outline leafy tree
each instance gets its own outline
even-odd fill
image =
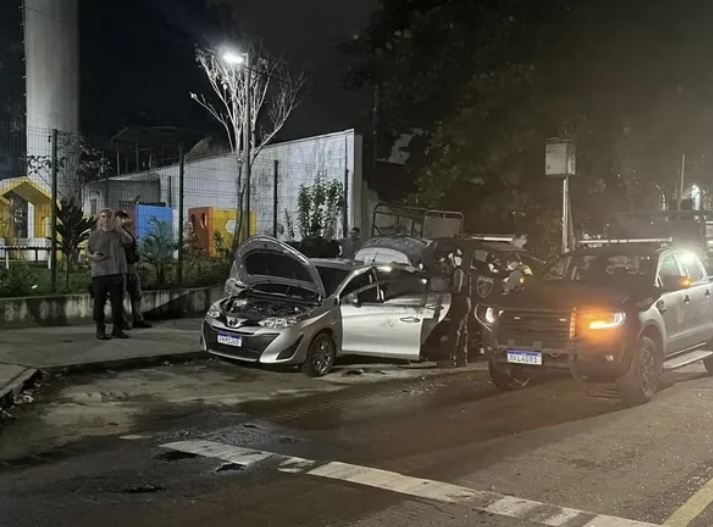
[[[77,266],[81,245],[88,240],[90,235],[96,224],[97,220],[93,217],[85,217],[82,205],[73,197],[69,198],[62,198],[56,206],[57,230],[57,244],[66,261],[66,286],[69,287],[71,273]]]
[[[308,236],[314,226],[335,233],[337,224],[344,210],[345,203],[344,186],[340,181],[332,180],[327,181],[319,179],[310,186],[301,185],[298,196],[298,225],[302,237]]]
[[[578,177],[573,183],[575,218],[582,227],[596,225],[609,211],[641,205],[640,194],[659,196],[659,186],[670,194],[677,183],[677,171],[683,151],[693,160],[687,170],[692,178],[707,179],[706,165],[713,152],[708,138],[713,134],[713,111],[709,94],[713,89],[713,75],[699,71],[713,38],[705,26],[713,7],[703,2],[693,2],[684,10],[663,0],[616,3],[611,0],[585,3],[561,0],[481,2],[413,0],[409,2],[383,0],[367,31],[347,46],[354,63],[349,79],[354,85],[378,88],[381,111],[380,145],[404,131],[417,128],[423,131],[407,166],[419,189],[409,200],[424,205],[462,208],[476,231],[492,226],[515,228],[520,224],[536,230],[544,241],[556,227],[559,199],[556,183],[543,178],[544,140],[553,135],[566,135],[578,140]]]

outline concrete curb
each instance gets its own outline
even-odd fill
[[[21,394],[25,389],[39,380],[42,376],[42,371],[32,368],[25,368],[22,372],[12,379],[6,384],[0,388],[0,409],[8,408],[14,404],[15,397]]]
[[[52,375],[62,374],[63,375],[69,375],[106,372],[107,370],[120,371],[140,368],[150,366],[157,366],[166,363],[175,364],[179,364],[201,359],[208,359],[209,355],[201,350],[194,352],[185,352],[174,354],[166,354],[116,359],[110,359],[88,363],[43,367],[42,371]]]

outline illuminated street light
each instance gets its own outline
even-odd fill
[[[231,50],[226,50],[222,55],[222,59],[226,64],[231,65],[242,65],[246,63],[246,54],[239,53]]]
[[[230,66],[243,66],[244,82],[245,83],[244,92],[245,99],[242,129],[243,127],[243,152],[241,168],[244,172],[244,178],[246,191],[244,204],[239,204],[246,214],[246,224],[247,236],[250,237],[251,227],[250,223],[251,167],[251,143],[250,145],[251,137],[252,123],[250,103],[251,101],[251,86],[252,82],[251,75],[251,69],[248,65],[248,53],[241,53],[231,49],[225,49],[221,55],[223,62]],[[236,94],[233,94],[234,99]]]

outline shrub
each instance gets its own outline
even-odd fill
[[[38,274],[37,269],[27,264],[20,264],[14,263],[7,269],[3,267],[0,270],[0,297],[15,297],[28,296],[32,294],[37,286],[38,278]]]

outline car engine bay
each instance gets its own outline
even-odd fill
[[[225,311],[227,315],[241,318],[253,322],[258,322],[264,319],[272,317],[292,317],[301,315],[307,313],[313,309],[313,306],[287,301],[283,301],[247,296],[242,296],[228,299],[225,305]]]

